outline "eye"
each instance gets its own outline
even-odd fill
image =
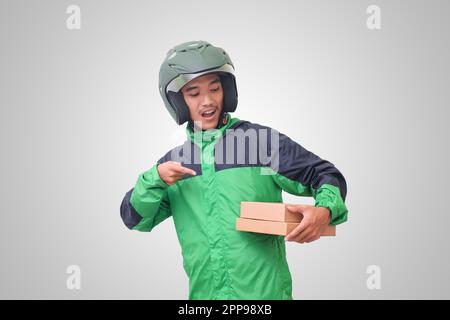
[[[195,93],[197,94],[190,94],[191,97],[195,97],[199,95],[199,93]]]
[[[213,91],[219,91],[220,87],[218,87],[214,89],[210,89]]]

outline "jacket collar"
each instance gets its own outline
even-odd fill
[[[226,112],[222,120],[224,124],[220,127],[215,129],[204,130],[194,130],[191,126],[187,125],[186,128],[186,133],[189,140],[201,147],[215,141],[224,134],[227,129],[229,129],[241,119],[236,118],[232,118],[228,112]]]

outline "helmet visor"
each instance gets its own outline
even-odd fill
[[[219,68],[215,68],[203,71],[196,73],[185,74],[181,74],[168,83],[167,87],[166,88],[166,94],[170,91],[175,92],[179,92],[183,86],[192,80],[205,74],[217,72],[222,72],[229,73],[234,75],[234,68],[229,64],[225,64]]]

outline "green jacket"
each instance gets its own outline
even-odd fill
[[[172,216],[182,252],[184,269],[189,279],[189,299],[292,299],[292,281],[286,257],[284,237],[271,235],[236,231],[236,219],[240,214],[240,201],[282,202],[282,190],[294,195],[315,197],[315,205],[329,208],[331,213],[331,224],[336,225],[346,221],[348,212],[344,202],[347,192],[345,179],[332,163],[320,158],[286,136],[268,127],[230,117],[227,113],[228,122],[219,129],[194,132],[190,126],[186,126],[187,142],[171,150],[150,169],[140,174],[134,188],[127,192],[121,204],[121,216],[128,229],[148,232],[164,220]],[[169,187],[158,175],[157,165],[170,160],[181,162],[184,166],[196,171],[196,176],[186,175]],[[267,142],[275,141],[272,134],[278,134],[278,149],[270,152],[270,144],[259,138],[256,149],[250,150],[250,143],[244,143],[244,149],[236,152],[238,137],[249,137],[255,133],[269,132]],[[244,151],[254,156],[256,151],[268,153],[270,161],[262,160],[258,152],[256,161],[250,156],[242,156]],[[228,148],[234,138],[236,148]]]

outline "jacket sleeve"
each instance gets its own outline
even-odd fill
[[[145,232],[149,232],[157,225],[172,215],[170,209],[170,205],[167,193],[168,186],[160,177],[157,170],[158,163],[144,173],[140,174],[134,188],[127,192],[121,204],[120,211],[122,220],[127,227],[132,230],[136,230]]]
[[[315,200],[315,207],[319,206],[329,208],[331,215],[331,220],[330,224],[336,225],[347,221],[347,217],[348,211],[345,204],[345,200],[347,192],[347,185],[344,177],[338,169],[330,162],[321,158],[303,147],[285,135],[279,133],[279,165],[273,176],[276,183],[280,188],[289,193],[300,196],[313,196]]]

